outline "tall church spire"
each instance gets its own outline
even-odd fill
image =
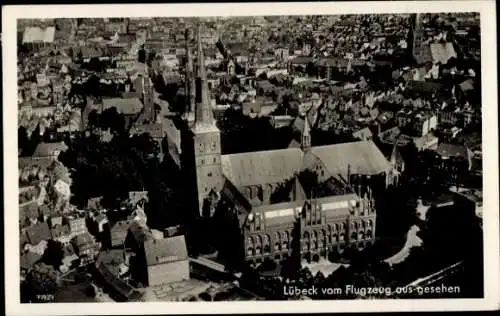
[[[311,131],[308,116],[306,115],[304,119],[304,128],[302,132],[301,145],[302,150],[305,151],[309,150],[311,147],[311,137],[310,133]]]
[[[191,162],[187,167],[187,176],[191,172],[193,184],[192,199],[194,206],[199,209],[200,215],[204,216],[208,215],[211,216],[219,199],[218,193],[222,190],[224,183],[224,179],[222,176],[221,153],[220,132],[215,123],[209,98],[208,84],[207,80],[202,47],[200,39],[200,30],[198,30],[197,41],[197,52],[198,56],[196,74],[196,100],[195,119],[194,124],[190,125],[190,133],[185,136],[191,137],[192,151],[193,156],[186,160]],[[185,152],[189,153],[189,149]]]
[[[185,79],[186,87],[185,85],[186,100],[186,104],[185,113],[187,117],[188,121],[194,121],[196,100],[196,90],[194,68],[192,52],[190,44],[192,39],[192,34],[190,30],[186,29],[185,33],[186,49],[186,60],[185,75]]]
[[[195,125],[208,125],[206,126],[214,125],[214,120],[209,98],[208,85],[206,75],[205,64],[203,50],[201,40],[201,25],[198,26],[197,41],[197,50],[198,58],[197,67],[196,90],[196,114],[195,118],[196,120]]]

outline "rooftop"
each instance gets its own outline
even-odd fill
[[[132,115],[140,113],[143,107],[142,103],[139,98],[111,98],[103,99],[103,111],[110,108],[115,107],[119,113],[126,115]]]
[[[68,148],[66,144],[63,142],[51,143],[47,143],[43,142],[39,144],[38,145],[33,155],[33,157],[47,157],[51,156],[57,151],[64,151]]]
[[[54,42],[55,34],[55,28],[54,26],[50,26],[45,28],[37,27],[26,27],[26,28],[23,34],[23,38],[22,40],[23,44],[26,43],[39,43],[37,42],[46,43],[50,43]]]
[[[278,183],[293,176],[295,172],[299,170],[302,164],[302,153],[300,149],[296,148],[288,148],[288,149],[265,151],[253,152],[225,155],[221,157],[223,173],[234,185],[238,187],[261,184]]]
[[[349,167],[352,174],[371,175],[375,175],[387,171],[390,167],[388,162],[380,151],[372,141],[360,141],[358,142],[354,142],[314,147],[312,148],[312,152],[318,156],[332,174],[339,174],[343,177],[347,175]]]
[[[144,242],[144,246],[146,257],[147,265],[150,266],[178,261],[187,260],[188,256],[186,244],[184,236],[176,236],[162,239],[158,239],[148,240]]]

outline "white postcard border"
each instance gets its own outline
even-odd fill
[[[496,32],[495,1],[453,1],[339,2],[224,4],[86,5],[2,6],[3,81],[4,171],[4,202],[6,315],[58,315],[83,314],[87,315],[104,314],[138,314],[263,313],[367,312],[374,311],[486,310],[499,308],[499,284],[500,276],[499,255],[498,142]],[[20,304],[19,278],[18,185],[17,148],[17,123],[16,18],[120,17],[179,16],[315,15],[347,14],[408,13],[415,12],[479,12],[481,17],[483,126],[484,210],[484,225],[485,299],[443,299],[385,300],[293,301],[279,302],[266,301],[252,302],[228,302],[142,303],[68,303]]]

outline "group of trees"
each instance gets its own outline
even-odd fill
[[[50,302],[50,298],[54,295],[61,285],[61,280],[58,271],[57,271],[62,262],[64,255],[63,247],[61,243],[53,240],[48,240],[47,247],[40,261],[34,264],[27,274],[25,280],[21,284],[21,302]]]
[[[286,148],[291,140],[291,130],[287,128],[277,129],[273,128],[268,118],[257,118],[253,119],[244,115],[241,111],[230,108],[224,112],[222,116],[216,123],[221,131],[222,154],[238,153],[245,152],[268,150]]]
[[[90,74],[88,78],[80,83],[73,83],[69,95],[72,96],[78,95],[79,96],[89,96],[100,97],[104,96],[109,97],[115,97],[119,95],[120,88],[117,83],[102,83],[98,75]]]
[[[57,272],[53,267],[42,262],[40,262],[35,264],[28,274],[23,282],[21,282],[21,303],[35,303],[50,302],[50,299],[58,289],[61,283],[60,279]]]
[[[160,162],[158,157],[159,149],[159,144],[152,139],[148,134],[137,135],[130,137],[125,133],[116,133],[110,142],[101,142],[98,136],[93,136],[85,138],[78,138],[70,142],[68,150],[60,155],[59,160],[72,171],[72,182],[73,204],[85,206],[89,198],[103,196],[102,203],[104,207],[111,209],[119,207],[121,201],[127,199],[129,191],[148,191],[149,202],[146,208],[146,212],[152,225],[158,227],[164,227],[171,224],[175,224],[175,213],[179,200],[173,188],[179,185],[179,179],[173,170]]]
[[[18,148],[21,152],[23,154],[28,154],[34,152],[35,149],[38,143],[35,142],[35,139],[31,138],[27,130],[24,126],[19,126],[18,131]],[[39,137],[39,132],[38,135]]]
[[[124,133],[126,129],[126,123],[124,115],[118,112],[115,106],[104,110],[100,115],[97,110],[93,110],[89,113],[88,118],[88,125],[90,129],[99,128],[105,130],[109,128],[112,132],[120,134]]]
[[[426,150],[418,151],[412,142],[406,150],[405,161],[406,169],[400,181],[406,189],[413,193],[415,197],[420,195],[423,199],[430,200],[448,191],[451,186],[455,186],[462,183],[468,172],[468,163],[466,159],[461,157],[452,157],[444,161],[434,150]]]

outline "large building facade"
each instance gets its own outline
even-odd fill
[[[369,179],[377,177],[385,180],[390,175],[391,165],[372,141],[367,141],[312,147],[309,122],[306,117],[300,146],[278,150],[221,155],[220,133],[215,124],[211,107],[208,101],[208,89],[202,47],[198,39],[195,120],[184,132],[183,169],[190,179],[194,207],[199,210],[200,216],[211,216],[221,200],[229,206],[229,211],[236,215],[243,235],[242,246],[245,250],[245,260],[257,263],[267,258],[279,261],[291,255],[294,250],[292,244],[298,245],[302,258],[315,260],[329,255],[332,251],[342,252],[347,246],[352,245],[360,249],[374,243],[376,213]],[[354,175],[358,181],[351,183]]]
[[[276,261],[280,261],[292,255],[294,251],[299,251],[303,259],[319,261],[319,258],[327,258],[331,252],[341,253],[349,245],[362,249],[374,242],[375,232],[375,223],[376,215],[372,200],[368,197],[360,198],[355,194],[346,194],[346,195],[299,201],[254,210],[255,217],[244,226],[245,238],[245,257],[247,261],[258,263],[268,258]],[[299,249],[294,249],[293,244],[295,238],[300,238]]]

